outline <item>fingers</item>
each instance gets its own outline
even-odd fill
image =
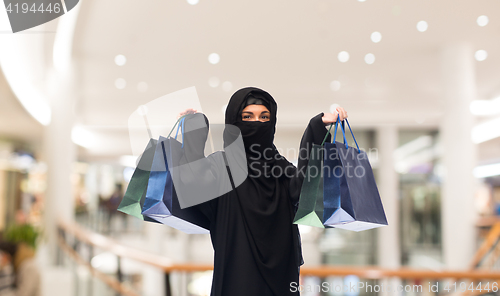
[[[192,108],[189,108],[182,112],[183,114],[184,115],[197,113],[197,110]]]
[[[194,114],[198,112],[197,110],[192,108],[189,108],[183,111],[178,114],[177,118],[179,118],[185,115],[190,114]]]
[[[343,120],[348,118],[347,112],[346,112],[344,108],[340,107],[337,107],[336,110],[340,115],[340,119]]]
[[[333,118],[332,122],[336,122],[339,117],[339,112],[336,110],[334,110],[333,114]]]

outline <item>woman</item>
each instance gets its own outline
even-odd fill
[[[298,228],[293,222],[311,144],[320,144],[328,132],[325,126],[335,122],[338,114],[342,120],[348,117],[343,108],[338,107],[335,114],[319,114],[311,119],[302,137],[297,168],[280,155],[273,143],[275,130],[277,107],[276,103],[270,94],[258,88],[249,87],[238,90],[231,98],[226,110],[225,123],[237,126],[241,131],[247,159],[248,176],[243,183],[230,192],[197,206],[210,221],[210,231],[214,252],[214,273],[212,285],[211,296],[268,296],[299,295],[299,292],[292,292],[291,285],[299,281],[299,266],[303,263]],[[203,116],[191,108],[180,114],[187,115],[184,125],[188,126],[196,116]],[[189,139],[190,135],[186,134],[186,143],[201,143]]]

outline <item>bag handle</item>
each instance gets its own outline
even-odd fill
[[[185,130],[184,126],[185,118],[184,119],[183,117],[178,125],[175,137],[173,138],[177,139],[178,134],[180,128],[181,129],[182,139],[182,144],[181,148],[183,148],[184,144],[184,134]]]
[[[335,121],[335,126],[334,133],[333,137],[331,141],[332,143],[334,142],[336,138],[337,128],[339,124],[340,119],[340,115],[339,114],[336,123]],[[353,139],[354,140],[357,147],[358,153],[360,153],[360,149],[358,144],[355,138],[349,123],[347,119],[344,120],[347,122],[347,123]],[[344,128],[342,124],[340,124],[343,136],[345,147],[346,145],[346,149],[348,149],[348,144],[346,140]],[[321,142],[321,146],[323,146],[325,142],[328,135],[329,134],[331,134],[331,129],[333,125],[333,123],[331,123],[328,131],[324,138],[322,144]]]
[[[345,120],[347,123],[353,139],[354,140],[357,147],[358,153],[360,153],[360,149],[358,144],[355,138],[349,123],[347,119],[347,117]]]
[[[333,123],[331,123],[327,133],[326,134],[321,144],[321,146],[323,146],[327,138],[328,134],[330,134],[330,133]]]
[[[179,117],[175,123],[174,124],[172,128],[167,137],[170,137],[172,133],[176,126],[179,122],[180,121],[184,118],[185,118],[186,115],[182,115],[184,116]]]
[[[179,128],[181,128],[182,137],[184,137],[184,123],[185,117],[188,115],[184,115],[180,117],[179,118],[174,125],[171,130],[167,137],[170,137],[177,124],[177,129],[176,134],[174,138],[177,139],[178,131],[179,133]],[[212,153],[216,152],[215,151],[214,148],[213,139],[211,133],[209,128],[208,135],[210,142]],[[183,148],[183,146],[184,142],[183,141],[181,148]],[[181,126],[182,124],[182,128]]]
[[[181,132],[183,136],[184,134],[184,130],[185,132],[184,125],[185,118],[182,118],[177,127],[176,133],[174,138],[177,139],[178,133],[179,133],[179,129],[181,129]]]
[[[348,146],[346,139],[344,130],[344,126],[342,122],[342,124],[339,124],[340,120],[340,117],[339,114],[336,122],[335,125],[334,135],[332,139],[332,144],[335,141],[336,137],[337,129],[338,125],[340,125],[342,132],[344,141],[344,145],[345,145],[347,150]]]
[[[349,123],[347,119],[344,120],[347,122],[347,123],[351,133],[352,137],[356,144],[358,153],[360,153],[360,149],[358,144],[354,136],[351,128]],[[346,140],[344,127],[341,125],[340,124],[342,132],[343,133],[344,143],[346,147],[347,150],[349,148],[348,144]],[[337,123],[336,126],[335,133],[337,129]]]
[[[184,120],[186,116],[187,115],[180,116],[173,126],[167,137],[167,138],[171,136],[172,133],[176,126],[177,126],[177,130],[174,138],[177,139],[178,134],[179,130],[179,128],[181,128],[181,132],[183,137],[184,137]],[[184,142],[183,140],[181,148],[183,148],[184,144]],[[182,129],[181,127],[182,125]]]

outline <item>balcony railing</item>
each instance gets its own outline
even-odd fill
[[[92,276],[109,286],[117,295],[134,296],[142,295],[124,282],[121,267],[121,260],[125,258],[158,268],[164,272],[165,278],[166,296],[172,296],[172,292],[170,280],[170,275],[175,272],[189,273],[212,270],[212,265],[203,264],[175,263],[168,258],[125,246],[112,239],[85,229],[74,223],[59,221],[58,226],[58,242],[61,249],[78,264],[87,268]],[[472,281],[474,286],[481,282],[483,288],[487,283],[490,290],[494,286],[498,288],[500,284],[500,272],[488,269],[477,269],[478,265],[484,266],[485,260],[498,259],[497,251],[500,247],[498,243],[500,235],[500,222],[496,222],[491,229],[472,261],[470,270],[444,270],[438,271],[408,268],[391,269],[372,266],[355,267],[351,266],[301,266],[301,277],[312,276],[322,278],[333,276],[341,277],[354,275],[362,279],[377,280],[396,278],[406,281],[417,281],[422,282],[423,280],[436,281],[449,280],[447,281],[466,283],[467,288]],[[106,274],[93,267],[90,262],[93,257],[95,249],[112,253],[117,257],[117,269],[115,275]],[[452,288],[446,294],[477,295],[487,293],[484,291],[472,290],[468,288],[464,291],[455,284],[455,289],[451,283]],[[86,259],[78,251],[84,244],[87,249]]]

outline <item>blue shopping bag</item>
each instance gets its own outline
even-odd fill
[[[244,149],[243,141],[238,128],[229,125],[224,127],[225,140],[232,140],[232,143],[225,143],[224,151],[216,151],[205,157],[204,148],[208,135],[208,123],[206,117],[200,113],[198,114],[191,114],[186,116],[186,126],[182,125],[182,143],[174,138],[170,138],[164,143],[167,151],[167,158],[168,168],[171,174],[178,201],[181,209],[187,209],[204,203],[217,198],[222,195],[232,190],[231,184],[225,162],[225,157],[227,157],[228,165],[231,169],[235,186],[239,186],[247,177],[246,164],[246,158],[242,153]]]
[[[168,196],[165,191],[169,177],[168,166],[166,160],[164,145],[166,138],[160,136],[156,146],[152,163],[146,194],[146,196],[142,210],[142,215],[144,215],[159,221],[167,216],[171,215],[171,213],[164,202],[164,197]]]
[[[387,221],[372,169],[365,151],[360,150],[352,131],[349,122],[345,119],[357,147],[349,147],[346,140],[344,128],[341,126],[344,143],[334,142],[340,119],[339,117],[335,125],[335,131],[332,139],[332,143],[325,143],[324,149],[323,182],[323,200],[324,204],[323,221],[323,225],[355,231],[361,231],[387,225]]]
[[[175,228],[187,233],[209,233],[209,222],[203,214],[196,208],[184,209],[180,209],[178,200],[172,179],[172,175],[169,170],[167,153],[171,156],[172,152],[171,146],[173,141],[182,145],[177,140],[178,132],[184,122],[184,117],[181,117],[175,125],[179,125],[174,139],[169,136],[165,138],[160,135],[155,151],[144,204],[142,214],[161,223]],[[174,155],[178,158],[182,155]]]

